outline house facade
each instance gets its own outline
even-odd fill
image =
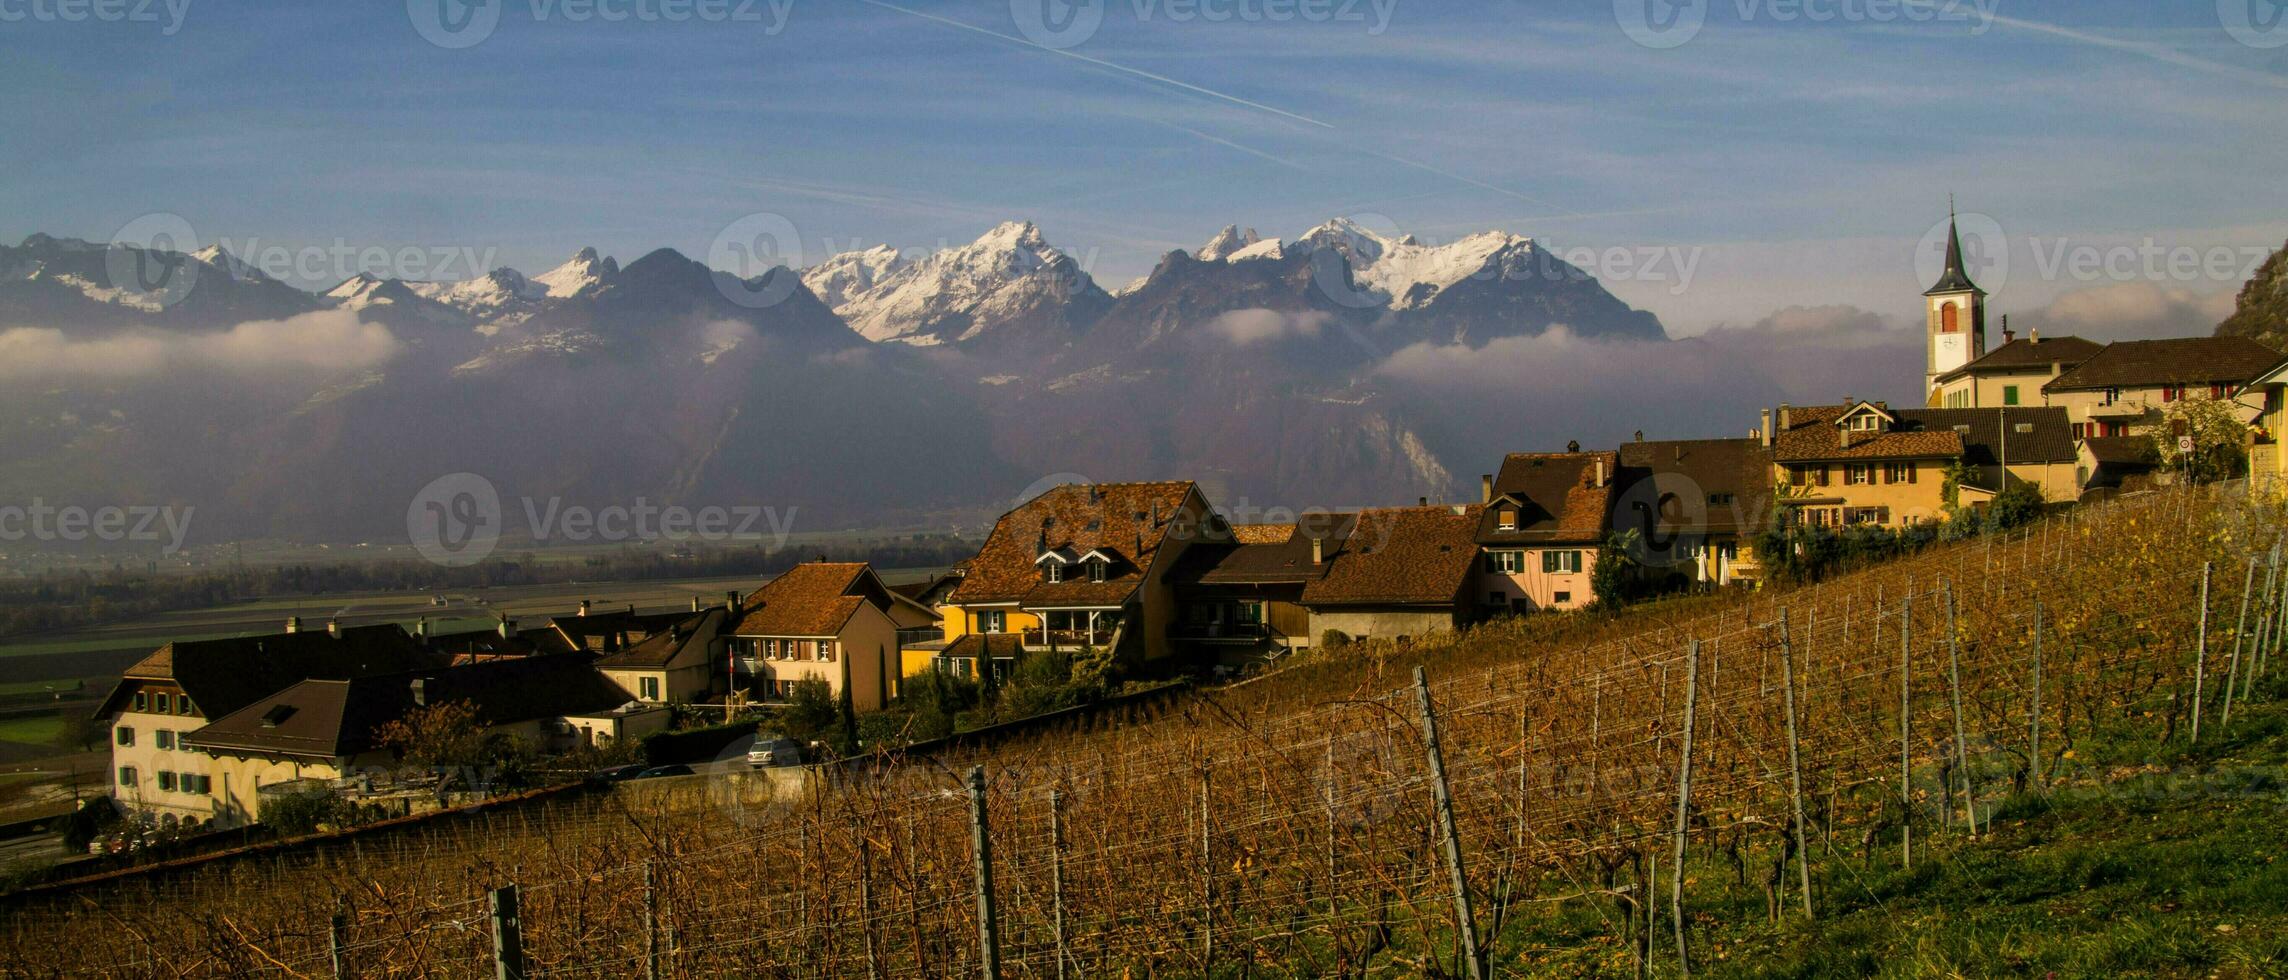
[[[2070,335],[2043,339],[2037,330],[2021,340],[2004,327],[2005,343],[1982,357],[1937,376],[1936,408],[1993,408],[2045,405],[2044,386],[2102,351],[2104,345]]]
[[[2149,435],[2170,430],[2169,411],[2179,403],[2199,400],[2232,401],[2242,422],[2254,422],[2264,409],[2261,397],[2250,386],[2281,360],[2281,354],[2256,341],[2237,337],[2193,337],[2113,343],[2042,387],[2044,404],[2066,409],[2076,438]]]
[[[822,681],[838,700],[846,693],[855,712],[879,711],[898,695],[902,671],[900,631],[936,625],[936,615],[884,585],[868,564],[809,562],[784,572],[746,598],[740,620],[729,632],[732,683],[769,701],[791,698],[798,683]]]
[[[1622,445],[1618,455],[1620,471],[1612,517],[1613,530],[1631,535],[1633,558],[1656,577],[1681,576],[1694,584],[1723,585],[1756,580],[1762,575],[1755,554],[1755,539],[1774,523],[1772,452],[1760,433],[1740,439],[1637,441]]]
[[[1619,471],[1619,454],[1611,451],[1524,453],[1507,455],[1498,473],[1481,478],[1483,500],[1475,542],[1480,555],[1475,594],[1485,608],[1519,613],[1583,608],[1595,599],[1591,584],[1598,549],[1611,531],[1614,483]]]
[[[1946,469],[1964,456],[1964,439],[1953,429],[1930,430],[1900,425],[1898,415],[1881,402],[1856,402],[1837,406],[1782,406],[1775,412],[1772,445],[1778,503],[1784,520],[1800,526],[1836,527],[1865,524],[1893,527],[1944,519]]]
[[[594,668],[624,691],[629,699],[649,704],[688,704],[706,701],[727,688],[728,628],[734,621],[735,592],[721,605],[695,613],[673,613],[675,620],[631,645],[595,658]]]
[[[2252,431],[2249,449],[2251,483],[2277,492],[2288,487],[2288,453],[2282,453],[2281,441],[2284,432],[2288,432],[2288,360],[2282,360],[2244,386],[2238,394],[2239,401],[2257,403],[2260,412]]]
[[[1402,639],[1454,630],[1477,619],[1482,609],[1476,597],[1478,554],[1477,540],[1486,508],[1482,505],[1425,506],[1365,509],[1348,522],[1340,539],[1304,537],[1320,558],[1315,577],[1303,585],[1298,604],[1309,613],[1309,635],[1320,638],[1336,632],[1355,640]]]
[[[1169,573],[1187,548],[1202,540],[1228,540],[1229,531],[1193,482],[1061,485],[1044,492],[1001,516],[977,555],[962,568],[960,580],[938,608],[947,649],[966,636],[1013,636],[1021,649],[1111,649],[1122,659],[1151,662],[1171,655],[1176,604]]]

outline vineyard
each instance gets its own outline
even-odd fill
[[[1779,920],[1826,916],[1874,871],[1948,860],[2023,800],[2113,780],[2140,751],[2225,738],[2265,698],[2284,631],[2279,507],[2218,487],[2089,506],[1998,539],[1971,540],[1808,587],[1673,601],[1607,620],[1557,617],[1504,622],[1407,646],[1366,645],[1247,683],[973,752],[839,771],[794,790],[706,777],[501,814],[477,829],[412,831],[13,899],[0,930],[0,972],[9,975],[466,977],[496,970],[495,889],[514,884],[517,957],[530,976],[1392,976],[1594,972],[1666,976],[1718,968],[1706,934],[1712,914]]]

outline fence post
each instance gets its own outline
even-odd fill
[[[645,947],[644,976],[649,980],[656,980],[660,977],[661,951],[659,938],[658,906],[656,888],[656,860],[647,860],[644,867],[644,907],[643,924],[645,932]]]
[[[2236,689],[2240,683],[2240,673],[2248,616],[2258,559],[2252,556],[2249,560],[2244,578],[2242,598],[2234,632],[2234,646],[2228,669],[2228,675],[2224,685],[2224,701],[2219,724],[2229,727],[2230,720]]]
[[[880,980],[882,973],[876,938],[875,906],[871,888],[871,841],[861,828],[856,839],[859,865],[858,883],[860,903],[862,940],[870,980]]]
[[[1686,938],[1683,905],[1684,867],[1692,774],[1693,749],[1697,702],[1697,679],[1700,645],[1698,640],[1692,640],[1688,647],[1686,671],[1683,738],[1679,769],[1671,867],[1671,911],[1680,973],[1690,977],[1689,953]]]
[[[2034,605],[2033,633],[2032,700],[2029,715],[2030,736],[2029,757],[2037,790],[2046,793],[2046,769],[2041,758],[2044,606],[2038,599]]]
[[[2205,660],[2209,607],[2210,585],[2214,561],[2203,564],[2200,594],[2200,612],[2197,636],[2195,669],[2190,736],[2190,743],[2197,745],[2200,735],[2205,683]]]
[[[1806,840],[1799,747],[1797,702],[1793,652],[1787,612],[1784,606],[1781,611],[1781,649],[1785,695],[1784,703],[1787,732],[1791,799],[1803,905],[1807,918],[1814,918],[1809,867],[1811,855]]]
[[[351,976],[344,954],[344,935],[348,924],[345,914],[337,910],[331,917],[329,923],[328,946],[332,975],[339,980],[345,980]]]
[[[513,883],[489,892],[490,917],[493,935],[496,980],[524,980],[527,974],[523,955],[517,886]]]
[[[1459,834],[1443,760],[1438,729],[1425,669],[1417,665],[1414,675],[1419,710],[1423,725],[1423,736],[1445,855],[1452,882],[1457,931],[1464,953],[1468,976],[1475,980],[1485,980],[1485,965],[1477,934]]]
[[[975,881],[975,897],[978,920],[982,976],[987,980],[1000,980],[999,943],[993,888],[992,858],[989,831],[985,770],[981,764],[972,768],[968,778],[970,800]]]
[[[1207,964],[1212,963],[1214,946],[1214,883],[1211,842],[1210,805],[1211,770],[1203,764],[1198,794],[1199,849],[1203,906],[1201,919],[1203,948],[1202,952],[1203,974]]]
[[[1911,628],[1912,590],[1902,601],[1900,616],[1901,672],[1899,707],[1901,821],[1902,853],[1903,868],[1912,869],[1911,829],[1913,813],[1911,779]]]
[[[1964,812],[1966,824],[1973,837],[1979,834],[1973,781],[1967,757],[1967,744],[1959,674],[1959,632],[1956,621],[1956,597],[1950,581],[1946,589],[1950,695],[1952,701],[1957,765],[1961,772]]]
[[[1051,843],[1052,926],[1056,950],[1056,975],[1059,980],[1066,980],[1069,950],[1065,916],[1063,866],[1064,837],[1061,810],[1061,794],[1052,788],[1049,796]]]

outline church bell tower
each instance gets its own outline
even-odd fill
[[[1960,237],[1951,204],[1944,270],[1939,280],[1926,293],[1926,395],[1935,398],[1938,387],[1938,377],[1981,357],[1986,353],[1985,291],[1970,279],[1965,270]]]

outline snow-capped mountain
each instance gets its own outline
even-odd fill
[[[15,247],[0,246],[0,326],[47,326],[76,332],[133,327],[199,328],[227,326],[250,320],[280,319],[320,308],[325,304],[312,295],[264,275],[215,245],[190,254],[34,234]],[[134,276],[134,281],[113,282],[114,275]]]
[[[1073,258],[1051,246],[1030,220],[1002,223],[968,245],[939,251],[915,261],[902,260],[886,246],[834,256],[808,271],[804,278],[862,338],[927,346],[969,342],[1010,333],[1084,326],[1110,299]]]
[[[459,310],[423,295],[407,282],[396,278],[384,279],[368,273],[358,273],[322,294],[337,308],[363,313],[383,308],[412,315],[430,323],[443,324],[466,324],[469,318]]]
[[[583,247],[567,262],[547,272],[530,278],[531,283],[543,289],[548,298],[562,298],[572,296],[601,283],[606,278],[619,272],[619,265],[614,258],[600,256],[594,247]]]
[[[549,295],[548,287],[533,282],[513,268],[502,267],[475,279],[453,282],[413,282],[406,284],[416,294],[454,308],[482,320],[493,320],[510,313],[526,311]]]
[[[235,279],[255,281],[269,281],[271,277],[239,259],[219,244],[210,245],[191,253],[191,257],[225,272]]]
[[[1202,261],[1214,261],[1227,259],[1235,253],[1260,243],[1262,239],[1254,228],[1241,229],[1236,225],[1228,225],[1195,252],[1194,257]]]

